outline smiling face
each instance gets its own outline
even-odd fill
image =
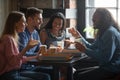
[[[43,18],[41,13],[39,14],[35,14],[35,15],[33,19],[33,24],[35,28],[40,29],[40,27],[43,22]]]
[[[27,24],[26,21],[25,17],[24,16],[20,19],[21,20],[17,22],[16,25],[16,30],[19,34],[19,32],[23,32],[24,31]]]
[[[59,18],[55,18],[52,24],[52,28],[54,31],[58,31],[59,33],[59,31],[62,27],[63,23],[63,20]]]

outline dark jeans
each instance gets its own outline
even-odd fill
[[[6,73],[5,73],[2,75],[0,75],[0,80],[50,80],[50,76],[46,74],[38,72],[28,71],[24,71],[19,73],[19,71],[17,70],[14,70],[10,71]]]
[[[73,67],[77,70],[82,69],[80,68],[85,68],[99,65],[97,61],[95,59],[88,57],[85,58],[81,60],[76,62]]]
[[[53,67],[51,66],[35,66],[33,70],[32,68],[32,71],[39,72],[47,73],[48,74],[52,76],[53,72]]]
[[[109,80],[115,77],[116,74],[112,72],[110,72],[98,67],[99,66],[95,66],[95,67],[84,68],[79,70],[74,73],[74,80]]]
[[[48,74],[52,77],[51,78],[52,80],[53,72],[53,67],[51,66],[36,66],[28,64],[23,64],[20,70],[21,71],[29,71],[40,72]]]

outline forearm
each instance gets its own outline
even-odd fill
[[[23,56],[23,54],[24,56],[27,51],[28,49],[29,51],[29,47],[27,46],[24,48],[23,49],[20,54]]]

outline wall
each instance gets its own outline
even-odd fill
[[[0,0],[0,35],[1,35],[4,25],[4,24],[6,20],[6,18],[9,13],[10,12],[14,10],[19,10],[20,7],[32,7],[30,6],[34,7],[43,8],[58,9],[67,9],[65,8],[70,9],[75,9],[76,7],[76,1],[78,0],[64,0],[64,6],[63,8],[63,4],[62,0]],[[71,19],[67,19],[67,25],[68,23],[67,27],[72,27],[76,26],[76,18],[69,18]],[[66,16],[68,15],[66,14],[65,14]],[[45,20],[46,22],[46,19]]]
[[[53,7],[52,4],[52,0],[20,0],[20,7],[24,8],[28,7],[32,7],[43,8],[52,8]]]
[[[7,16],[9,13],[10,12],[13,10],[17,10],[17,0],[0,0],[0,36],[3,30],[4,26]]]
[[[51,14],[56,12],[55,8],[56,9],[60,9],[58,10],[56,11],[59,11],[61,9],[63,9],[62,13],[63,12],[65,11],[64,15],[66,16],[67,23],[66,27],[75,27],[77,23],[76,18],[77,13],[76,10],[76,1],[78,0],[20,0],[20,6],[18,7],[22,8],[33,7],[42,8],[44,12],[43,11],[44,14],[43,14],[44,20],[44,24],[40,27],[43,27],[46,23],[48,20],[47,18],[46,20],[46,17],[47,15],[51,15]],[[44,9],[46,9],[51,9],[48,11]],[[45,17],[44,15],[45,14],[46,15]],[[52,10],[53,9],[55,10]],[[52,12],[53,11],[55,12]]]

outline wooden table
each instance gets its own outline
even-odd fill
[[[60,68],[60,67],[64,66],[67,67],[67,76],[66,74],[67,80],[73,80],[73,65],[78,61],[82,59],[86,58],[86,56],[82,56],[80,57],[74,57],[70,60],[67,61],[63,60],[39,60],[35,59],[28,62],[29,64],[40,65],[46,65],[51,66],[49,65],[53,66],[53,76],[54,74],[53,79],[56,80],[60,80],[59,72]]]

